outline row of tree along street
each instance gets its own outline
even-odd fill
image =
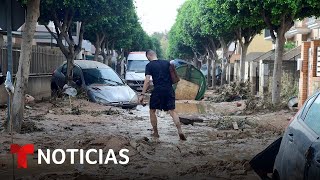
[[[160,43],[156,38],[148,36],[141,26],[135,10],[133,0],[40,0],[21,0],[27,10],[25,25],[22,37],[21,54],[19,61],[18,71],[16,75],[14,97],[13,95],[12,115],[13,130],[17,132],[21,131],[21,124],[23,120],[25,91],[28,84],[29,71],[32,45],[37,22],[45,26],[57,43],[57,45],[61,50],[67,60],[67,79],[69,84],[72,80],[73,61],[82,49],[82,45],[83,39],[88,39],[96,48],[95,61],[101,53],[103,60],[106,64],[110,63],[111,56],[114,49],[119,54],[119,58],[123,58],[125,52],[143,50],[151,48],[156,49],[160,55]],[[76,27],[76,21],[80,24],[78,37],[74,40],[73,32]],[[50,21],[54,23],[55,32],[47,26]],[[7,127],[11,127],[11,123],[7,122]]]
[[[220,47],[223,51],[221,84],[226,83],[226,68],[229,64],[230,57],[228,53],[228,48],[231,43],[237,41],[241,49],[240,68],[239,76],[241,81],[244,81],[246,56],[248,48],[254,37],[265,29],[269,29],[275,48],[275,57],[272,86],[272,101],[275,106],[280,103],[281,80],[282,72],[282,59],[284,51],[285,40],[285,33],[294,25],[294,21],[300,19],[313,16],[320,16],[320,0],[225,0],[187,0],[179,10],[177,19],[173,27],[169,33],[169,46],[167,52],[169,56],[195,60],[196,65],[201,60],[205,59],[208,63],[208,83],[214,87],[216,80],[214,75],[210,76],[211,72],[210,69],[215,69],[218,58],[217,51]]]

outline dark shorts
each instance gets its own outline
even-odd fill
[[[174,110],[175,108],[175,94],[174,90],[170,88],[169,90],[153,91],[150,98],[150,109],[155,109],[167,111],[170,110]]]

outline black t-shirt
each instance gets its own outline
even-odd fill
[[[145,75],[149,75],[153,77],[152,78],[154,86],[154,91],[169,90],[171,87],[172,89],[172,82],[169,69],[170,65],[170,62],[165,60],[155,60],[151,61],[147,64],[145,72]]]

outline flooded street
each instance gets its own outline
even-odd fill
[[[181,117],[196,118],[201,120],[188,125],[181,124],[188,140],[182,143],[179,139],[176,128],[170,116],[165,112],[158,112],[158,126],[160,139],[151,138],[152,129],[149,119],[148,106],[139,106],[134,110],[126,110],[94,104],[83,100],[73,100],[73,110],[68,105],[68,99],[60,102],[43,102],[33,105],[31,109],[27,110],[25,122],[23,128],[23,134],[14,134],[14,143],[21,144],[35,143],[35,149],[90,149],[94,148],[106,150],[112,149],[116,152],[124,148],[129,150],[130,162],[126,165],[82,165],[78,164],[72,165],[67,164],[61,165],[37,165],[37,151],[28,161],[29,169],[19,169],[15,172],[17,179],[138,179],[240,179],[258,179],[251,169],[248,163],[253,157],[280,136],[293,113],[288,111],[284,111],[246,116],[240,115],[245,103],[240,101],[242,105],[238,107],[236,102],[226,103],[214,103],[203,101],[199,102],[193,101],[177,101],[176,109]],[[0,135],[0,177],[11,178],[12,174],[11,155],[9,154],[10,136],[3,131]],[[1,122],[3,122],[5,109],[1,109]],[[240,129],[235,130],[233,126],[235,121]]]

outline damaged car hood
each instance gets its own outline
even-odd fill
[[[111,103],[129,102],[133,99],[136,94],[130,87],[126,85],[120,86],[116,86],[100,85],[95,84],[88,86],[88,88],[95,97],[95,99],[100,98],[105,100]]]

